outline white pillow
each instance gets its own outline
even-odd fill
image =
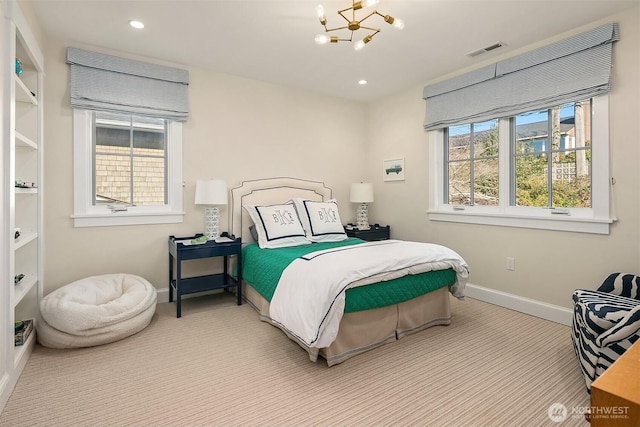
[[[323,202],[307,200],[300,198],[293,199],[293,200],[307,238],[313,242],[333,242],[348,239],[340,219],[337,201],[333,199]]]
[[[274,248],[307,244],[311,243],[306,237],[302,226],[293,203],[263,206],[249,205],[243,206],[248,212],[256,227],[258,234],[258,243],[261,248]]]

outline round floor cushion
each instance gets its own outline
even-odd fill
[[[97,346],[119,340],[139,332],[149,324],[156,308],[157,293],[155,287],[144,278],[130,274],[110,274],[85,278],[66,285],[50,293],[41,300],[40,307],[42,319],[37,325],[37,339],[41,345],[53,348],[67,348]]]

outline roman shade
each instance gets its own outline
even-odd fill
[[[619,39],[617,23],[610,23],[566,39],[441,82],[426,86],[422,94],[426,102],[425,130],[433,130],[457,124],[476,122],[514,115],[540,108],[547,108],[608,93],[610,89],[610,74],[613,42]]]
[[[186,121],[188,114],[187,101],[188,71],[84,50],[78,48],[68,47],[66,61],[70,66],[71,73],[70,90],[72,108],[77,108],[164,118],[176,121]]]

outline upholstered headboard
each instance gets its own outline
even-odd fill
[[[242,208],[243,204],[264,205],[283,203],[296,197],[317,201],[324,201],[332,198],[332,190],[322,182],[285,177],[244,181],[238,186],[231,189],[230,217],[230,230],[237,237],[242,237],[243,244],[254,242],[249,231],[252,222],[247,212]]]

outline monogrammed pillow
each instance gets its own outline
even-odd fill
[[[258,243],[261,248],[274,248],[307,244],[312,243],[305,237],[305,233],[293,203],[286,203],[286,204],[262,206],[252,205],[245,205],[243,206],[250,216],[255,225],[258,236]]]
[[[293,200],[306,235],[307,239],[313,242],[331,242],[340,241],[346,239],[347,237],[340,219],[337,201],[333,199],[323,202],[307,200],[300,198],[293,199]]]

